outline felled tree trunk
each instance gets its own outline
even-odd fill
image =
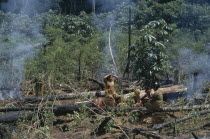
[[[130,108],[124,107],[126,108],[120,107],[115,107],[99,108],[95,106],[92,102],[88,102],[82,103],[83,102],[76,104],[67,104],[54,106],[53,109],[59,112],[63,112],[62,111],[69,113],[67,112],[77,111],[83,107],[84,106],[86,106],[93,109],[94,110],[98,110],[102,109],[106,111],[118,112],[119,111],[126,111],[128,112],[136,110],[146,112],[148,112],[148,109],[144,107],[128,107]],[[158,112],[173,112],[184,111],[199,110],[210,109],[210,105],[192,105],[194,106],[190,106],[174,107],[165,107],[161,108]],[[31,110],[30,111],[36,110],[38,109],[37,105],[36,107],[31,107],[13,108],[0,108],[0,112],[20,111],[24,110],[27,111]],[[49,105],[48,108],[50,107]],[[45,105],[44,107],[46,107]]]
[[[33,112],[25,111],[19,111],[15,112],[11,112],[3,114],[0,115],[0,123],[10,123],[15,122],[19,120],[24,119],[31,120],[34,115],[34,114]]]
[[[11,108],[10,110],[18,110],[18,109],[21,111],[12,112],[8,112],[0,115],[0,123],[5,123],[14,122],[20,119],[24,119],[29,120],[33,117],[34,113],[35,112],[31,112],[28,110],[37,110],[38,108],[19,108],[15,109],[16,108]],[[53,113],[57,116],[66,115],[68,113],[73,113],[74,111],[78,111],[84,107],[85,106],[90,107],[94,107],[95,105],[93,103],[89,102],[88,103],[74,104],[67,104],[63,105],[55,106],[51,109],[53,109]],[[44,110],[44,108],[40,108],[38,109],[43,110]],[[9,108],[7,109],[9,110]]]
[[[8,122],[12,122],[16,121],[22,116],[27,119],[31,119],[32,115],[33,116],[31,112],[27,112],[30,111],[28,110],[33,111],[38,109],[37,107],[33,108],[28,107],[30,108],[9,108],[5,109],[1,108],[0,110],[1,110],[0,112],[7,112],[9,113],[1,114],[0,117],[0,123]],[[87,103],[73,104],[68,104],[55,106],[51,109],[53,109],[53,113],[57,116],[65,115],[68,113],[72,113],[76,111],[80,111],[85,106],[97,111],[101,109],[101,108],[96,107],[92,102],[85,102]],[[160,111],[165,112],[181,111],[188,110],[186,111],[197,109],[209,109],[210,107],[210,105],[195,105],[197,106],[187,107],[176,107],[178,108],[170,107],[166,107],[161,109]],[[110,107],[103,110],[110,111],[127,111],[138,110],[148,112],[148,110],[147,109],[143,107],[125,108],[119,108],[113,107],[115,108]],[[186,117],[182,119],[177,120],[176,123],[178,123],[184,121],[193,117],[197,115],[202,115],[210,112],[210,110],[207,110],[191,116],[190,117]],[[159,125],[154,125],[153,130],[157,130],[167,126],[170,126],[174,124],[174,122],[168,122],[170,123],[166,123]],[[9,112],[7,111],[17,110],[19,110],[16,112]],[[44,109],[45,108],[41,108],[39,109]]]
[[[83,92],[81,93],[75,93],[65,94],[53,95],[42,97],[28,97],[24,98],[24,101],[33,103],[33,102],[48,101],[61,100],[65,100],[74,99],[81,98],[87,96],[95,96],[96,94],[96,92]],[[103,91],[101,91],[99,95],[101,96],[105,96],[105,92]]]
[[[51,95],[43,97],[28,97],[24,98],[24,101],[32,103],[36,102],[45,101],[63,100],[67,100],[81,98],[87,96],[96,96],[96,94],[97,94],[97,97],[101,97],[105,96],[105,91],[100,91],[100,93],[98,93],[98,95],[96,91],[91,91],[93,92],[89,92],[73,93],[67,94]],[[169,100],[178,98],[184,96],[184,92],[183,94],[182,92],[184,88],[180,89],[181,88],[176,88],[172,90],[168,90],[168,91],[164,89],[163,89],[159,91],[164,93],[163,94],[164,100]],[[128,93],[134,91],[134,90],[130,89],[132,90],[127,89],[123,91],[126,93]],[[124,99],[128,98],[130,94],[133,94],[131,93],[129,94],[123,95]],[[143,90],[142,92],[144,92]]]

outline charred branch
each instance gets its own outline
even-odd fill
[[[193,132],[192,133],[192,134],[195,139],[199,139],[197,135]]]
[[[92,134],[100,135],[104,134],[106,131],[105,127],[107,124],[111,119],[111,117],[105,117],[105,118],[101,123],[91,134],[94,135]]]
[[[177,124],[185,121],[197,116],[206,115],[204,114],[210,113],[210,110],[206,110],[208,111],[203,111],[196,114],[193,114],[190,116],[182,118],[176,120],[176,123],[175,121],[171,122],[169,122],[161,124],[157,124],[153,125],[154,126],[150,129],[152,130],[159,130],[165,127],[169,127],[175,125],[173,124]]]
[[[90,78],[87,80],[90,81],[99,85],[102,90],[106,89],[105,88],[105,85],[101,82],[100,82],[97,80]]]
[[[150,138],[150,137],[154,139],[162,139],[162,137],[156,134],[151,133],[147,133],[140,130],[136,128],[132,129],[129,129],[125,127],[121,127],[125,132],[127,135],[132,134],[130,133],[135,133],[137,136],[139,134],[144,136]],[[123,135],[119,136],[120,139],[125,139],[126,137],[124,133]],[[112,126],[113,128],[120,129],[118,126]]]

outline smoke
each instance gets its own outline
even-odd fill
[[[7,12],[18,13],[28,15],[30,16],[35,15],[39,13],[47,12],[49,9],[53,8],[53,9],[57,8],[60,0],[8,0],[8,1],[1,4],[1,7],[2,11]]]
[[[184,72],[187,78],[187,80],[185,84],[188,89],[188,98],[195,94],[195,96],[199,95],[202,92],[203,86],[207,81],[210,81],[210,66],[209,62],[210,60],[208,54],[209,53],[198,53],[186,48],[185,49],[181,49],[179,52],[179,64],[181,68]]]
[[[41,23],[34,19],[33,15],[37,15],[41,11],[46,11],[51,7],[50,1],[45,1],[50,5],[46,6],[38,0],[8,0],[8,2],[1,5],[2,10],[9,13],[4,13],[4,18],[1,22],[0,33],[0,74],[0,100],[11,98],[22,99],[22,93],[20,87],[24,78],[24,74],[23,73],[24,69],[24,65],[26,61],[34,56],[38,52],[39,48],[35,48],[40,44],[46,42],[46,40],[41,30]]]
[[[121,33],[119,30],[121,25],[123,24],[127,24],[128,22],[128,8],[130,5],[130,0],[111,0],[107,1],[103,0],[99,2],[96,2],[96,5],[100,5],[98,9],[96,9],[96,13],[99,12],[103,12],[100,14],[98,14],[94,16],[93,21],[94,26],[98,29],[98,31],[103,33],[104,47],[103,51],[104,55],[104,59],[103,64],[98,71],[98,78],[100,79],[105,75],[110,73],[113,74],[118,75],[119,73],[117,65],[117,53],[118,55],[116,43],[118,38],[116,36],[120,33]],[[103,11],[107,11],[104,14]],[[92,1],[93,0],[89,1],[92,2]]]

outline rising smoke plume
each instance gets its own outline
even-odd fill
[[[99,8],[96,9],[96,13],[102,13],[97,15],[93,17],[93,23],[97,29],[101,32],[104,32],[104,50],[103,48],[104,58],[103,65],[98,71],[98,79],[100,79],[105,75],[110,73],[113,74],[117,75],[120,73],[119,72],[116,60],[117,60],[117,50],[116,43],[118,38],[116,37],[118,32],[118,28],[120,24],[127,24],[128,22],[128,7],[130,4],[130,0],[121,0],[105,1],[103,0],[99,2],[96,2],[96,5],[100,5]],[[116,11],[118,10],[122,10],[118,8],[120,5],[125,7],[126,4],[127,8],[127,11]],[[120,19],[122,22],[124,23],[119,23]],[[110,11],[107,13],[103,13],[105,10],[105,12]],[[125,19],[125,21],[122,21],[121,19]]]
[[[52,1],[47,0],[45,4],[42,3],[38,0],[29,0],[25,1],[21,0],[8,0],[8,2],[2,4],[1,7],[2,10],[9,13],[1,13],[2,17],[1,20],[0,35],[1,33],[0,40],[0,96],[0,100],[9,98],[22,99],[22,92],[20,91],[20,87],[24,78],[23,72],[24,68],[24,63],[29,59],[33,57],[38,52],[36,46],[40,46],[38,45],[47,41],[41,31],[41,25],[38,21],[33,19],[33,16],[38,14],[41,12],[47,11],[50,7]],[[39,44],[36,43],[39,42]]]
[[[185,48],[186,49],[181,49],[179,52],[179,64],[181,68],[184,72],[186,76],[187,79],[185,84],[188,89],[188,96],[192,96],[192,94],[197,94],[199,95],[203,90],[203,85],[208,81],[210,81],[210,73],[209,54],[207,53],[199,53],[195,52],[192,50]]]

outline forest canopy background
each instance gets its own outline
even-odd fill
[[[178,69],[180,78],[178,82],[185,82],[188,74],[193,73],[195,69],[199,71],[208,72],[209,67],[206,67],[206,62],[210,52],[210,31],[209,27],[210,15],[210,4],[209,0],[129,0],[101,0],[96,2],[95,14],[93,13],[91,0],[38,0],[34,1],[35,6],[31,9],[26,0],[13,1],[11,0],[1,0],[0,3],[0,51],[0,68],[1,74],[0,86],[4,88],[12,87],[23,82],[29,82],[36,78],[42,81],[45,85],[46,90],[59,87],[60,84],[69,84],[76,87],[75,81],[84,81],[89,78],[101,79],[103,75],[112,72],[112,63],[108,49],[107,51],[109,28],[112,27],[111,42],[118,70],[117,74],[122,75],[126,67],[127,62],[128,44],[128,31],[129,7],[131,7],[132,17],[131,39],[132,47],[131,53],[132,59],[130,70],[133,79],[144,80],[143,86],[148,84],[145,79],[155,76],[154,81],[159,80],[170,79],[176,81],[175,75]],[[19,44],[25,44],[23,49],[27,49],[31,50],[29,43],[34,45],[42,43],[47,44],[42,47],[35,47],[27,55],[13,55],[19,48]],[[20,68],[14,72],[14,66],[18,66],[21,61],[24,66]],[[204,56],[205,60],[200,60],[199,56]],[[198,59],[197,65],[191,65]],[[26,7],[22,11],[20,7]],[[145,63],[145,60],[152,61]],[[184,61],[190,59],[191,57],[191,61]]]

